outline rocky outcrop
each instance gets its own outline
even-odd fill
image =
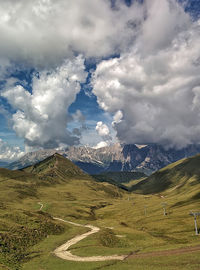
[[[50,150],[40,150],[35,152],[29,153],[24,156],[19,160],[9,165],[9,169],[17,169],[25,167],[31,165],[40,161],[57,152],[58,152],[72,161],[82,169],[90,174],[98,174],[102,172],[109,171],[141,171],[150,174],[155,171],[162,168],[171,163],[183,158],[192,156],[196,154],[200,153],[200,145],[190,145],[187,147],[180,150],[174,149],[165,149],[163,146],[155,144],[141,145],[132,144],[126,145],[121,145],[117,143],[110,146],[97,149],[85,146],[75,147],[71,147],[62,151]]]

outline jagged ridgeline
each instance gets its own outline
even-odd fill
[[[182,150],[172,149],[165,149],[163,146],[155,144],[141,145],[121,145],[118,143],[109,146],[97,149],[85,146],[71,147],[62,151],[58,151],[58,152],[72,161],[84,171],[90,174],[101,174],[104,172],[135,171],[139,171],[149,175],[153,172],[166,166],[171,163],[186,157],[194,156],[200,152],[200,145],[190,145]],[[29,153],[28,153],[18,160],[10,164],[1,165],[10,169],[18,169],[35,164],[54,154],[57,150],[51,149],[47,150],[41,150]]]
[[[121,197],[125,191],[119,189],[119,188],[108,183],[96,183],[93,178],[85,173],[69,160],[58,154],[55,154],[32,166],[27,167],[21,170],[12,171],[7,169],[0,169],[0,264],[0,270],[3,264],[5,269],[21,269],[22,264],[30,260],[36,256],[40,256],[41,251],[35,252],[30,249],[49,236],[58,234],[60,235],[65,234],[64,239],[67,237],[68,233],[72,233],[70,227],[60,222],[54,220],[52,216],[65,217],[71,220],[77,220],[85,222],[96,219],[95,210],[109,205],[110,201]],[[43,202],[44,207],[41,211],[38,202]]]
[[[75,177],[76,178],[89,178],[89,176],[73,163],[72,162],[61,155],[57,153],[56,153],[51,156],[36,164],[25,168],[22,170],[29,173],[38,175],[41,179],[56,179],[65,180],[69,178]]]

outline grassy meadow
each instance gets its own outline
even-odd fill
[[[200,208],[199,202],[195,202],[187,206],[176,206],[176,197],[171,197],[163,198],[158,195],[150,196],[123,194],[123,197],[119,198],[107,199],[107,206],[95,210],[95,217],[90,215],[90,201],[77,201],[76,207],[69,209],[73,205],[69,203],[70,207],[64,210],[64,205],[58,212],[55,210],[57,216],[70,220],[77,221],[83,224],[91,223],[101,228],[101,231],[81,241],[70,248],[71,252],[76,255],[83,256],[101,255],[122,254],[129,254],[133,252],[139,253],[163,250],[168,250],[198,245],[200,237],[195,235],[193,218],[189,214],[189,210],[193,209]],[[23,269],[107,269],[199,269],[200,260],[199,257],[199,252],[185,254],[145,258],[130,258],[121,262],[114,261],[110,262],[103,262],[85,263],[65,261],[55,257],[51,253],[55,248],[75,235],[81,233],[84,228],[78,228],[71,225],[67,225],[68,228],[67,233],[56,236],[51,236],[33,247],[32,251],[43,250],[38,257],[27,262],[23,265]],[[109,231],[112,231],[110,242],[103,241],[99,235],[103,231],[107,239]],[[163,216],[162,201],[167,202],[167,215]],[[78,215],[76,219],[77,214],[81,209],[89,214],[81,217]],[[50,212],[53,213],[55,205],[52,204]],[[146,216],[144,210],[146,205]],[[95,202],[99,205],[98,201]]]
[[[108,183],[95,182],[88,176],[69,177],[63,176],[63,171],[56,165],[57,170],[62,177],[54,176],[56,180],[53,182],[51,175],[45,166],[45,174],[41,174],[39,178],[32,174],[30,168],[26,171],[13,172],[2,170],[0,174],[0,187],[1,191],[0,202],[0,269],[47,270],[81,269],[85,270],[106,269],[151,269],[199,269],[200,261],[199,251],[183,254],[173,254],[156,256],[156,251],[179,249],[199,245],[200,237],[195,235],[193,218],[189,214],[189,210],[200,210],[200,204],[197,187],[191,183],[198,180],[194,175],[181,189],[173,186],[163,192],[145,195],[128,192]],[[54,256],[53,252],[55,248],[77,235],[86,232],[87,228],[74,226],[60,221],[56,221],[51,217],[57,217],[82,224],[91,224],[99,227],[100,231],[70,247],[72,254],[83,256],[122,254],[140,254],[154,251],[155,255],[144,257],[130,257],[123,261],[87,262],[76,262],[63,260]],[[163,210],[163,203],[166,203],[166,216]],[[44,205],[41,211],[39,202]],[[51,169],[53,165],[48,163]],[[200,217],[198,221],[200,227]]]

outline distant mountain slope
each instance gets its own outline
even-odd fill
[[[93,175],[93,177],[99,181],[102,181],[109,182],[113,181],[117,183],[126,183],[132,180],[138,180],[142,178],[146,178],[148,176],[141,172],[104,172],[104,173],[97,175]]]
[[[90,177],[85,173],[77,166],[69,160],[61,155],[57,153],[55,153],[55,154],[34,165],[24,168],[23,171],[38,175],[41,179],[41,177],[45,178],[46,177],[55,179],[57,178],[61,179],[65,179],[73,177],[77,177],[81,178]]]
[[[7,167],[9,169],[14,170],[23,168],[28,166],[33,165],[43,160],[57,152],[60,153],[62,152],[58,151],[54,150],[56,149],[51,149],[49,150],[42,150],[31,152],[26,154],[18,160],[9,164]]]
[[[35,178],[35,176],[27,172],[21,171],[22,170],[17,170],[13,171],[5,168],[0,168],[0,182],[4,182],[4,181],[12,179],[13,180],[26,181],[26,178],[29,178],[29,181],[31,180],[30,178]]]
[[[38,190],[42,187],[45,189],[51,186],[54,186],[54,182],[60,186],[68,184],[72,186],[73,191],[75,191],[78,183],[80,189],[82,187],[83,196],[84,196],[84,192],[88,191],[88,186],[91,193],[93,189],[94,197],[99,195],[103,197],[106,196],[117,196],[121,192],[117,187],[112,185],[108,183],[98,183],[89,175],[84,172],[77,166],[69,160],[61,155],[56,153],[51,156],[40,162],[32,166],[29,166],[23,169],[19,170],[11,170],[4,168],[0,168],[0,186],[1,192],[0,201],[1,203],[1,197],[7,200],[15,201],[15,199],[20,199],[28,197],[32,197],[38,198]]]
[[[5,168],[10,165],[9,164],[8,162],[0,161],[0,168]]]
[[[81,169],[90,174],[99,174],[110,171],[114,172],[121,171],[140,171],[145,173],[149,175],[153,172],[167,166],[167,165],[183,158],[186,158],[200,153],[200,145],[190,145],[185,148],[180,150],[172,149],[166,149],[161,146],[156,144],[140,145],[136,145],[132,144],[128,145],[122,145],[116,144],[98,149],[83,146],[77,147],[71,147],[63,151],[58,152],[72,161],[81,168]],[[26,154],[26,155],[17,161],[9,165],[8,169],[19,169],[31,165],[48,157],[54,154],[57,151],[53,149],[54,150],[42,150]]]
[[[189,193],[195,191],[197,192],[196,196],[200,198],[200,155],[196,155],[196,156],[181,160],[169,165],[166,167],[156,172],[146,179],[140,182],[132,187],[132,191],[136,191],[144,194],[164,192],[174,192],[176,193],[185,192]]]

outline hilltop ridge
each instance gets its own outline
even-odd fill
[[[160,170],[156,172],[149,177],[143,180],[137,184],[132,187],[132,191],[136,191],[145,194],[155,193],[162,192],[175,193],[179,194],[183,192],[190,193],[193,197],[200,198],[200,154],[189,158],[183,159],[171,164]]]
[[[49,157],[48,157],[42,161],[35,164],[31,166],[29,166],[23,169],[23,171],[38,175],[41,179],[41,177],[45,178],[64,179],[64,180],[70,177],[89,177],[86,173],[81,170],[81,169],[68,159],[64,157],[60,154],[56,152],[57,153],[55,153]]]

